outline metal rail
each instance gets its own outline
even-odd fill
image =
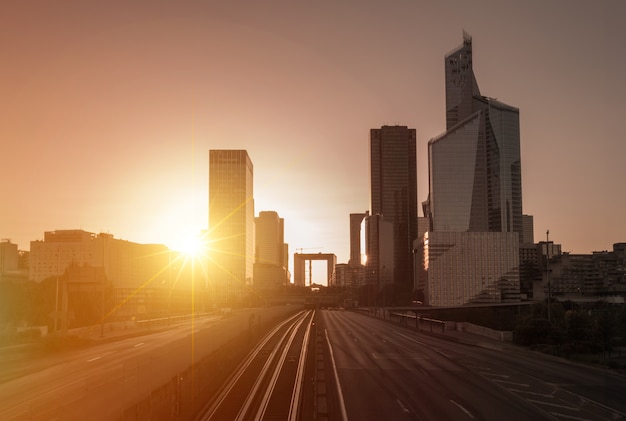
[[[313,311],[309,310],[300,312],[277,326],[261,340],[238,367],[213,399],[206,405],[201,414],[195,419],[205,421],[222,419],[247,420],[280,419],[295,420],[299,410],[301,393],[307,354],[306,349],[308,344]]]

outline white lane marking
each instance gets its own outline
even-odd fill
[[[404,412],[407,414],[411,413],[410,412],[408,408],[402,404],[402,402],[398,399],[397,398],[397,402],[403,411]]]
[[[138,347],[143,345],[145,343],[137,343],[139,344],[135,344],[134,347]]]
[[[552,403],[544,401],[537,400],[531,399],[525,399],[529,402],[530,402],[541,405],[545,405],[574,411],[580,411],[580,408],[569,406]]]
[[[470,411],[469,411],[461,405],[453,400],[450,399],[450,402],[457,406],[460,409],[464,412],[472,419],[474,418]]]
[[[328,331],[325,329],[324,333],[329,351],[330,361],[333,372],[335,378],[335,382],[337,390],[338,397],[341,416],[341,421],[347,421],[348,419],[343,395],[340,382],[338,377],[336,364],[335,362],[333,349],[328,335]]]
[[[560,418],[565,418],[580,421],[591,421],[590,419],[586,418],[582,418],[564,414],[557,413],[555,412],[551,412],[551,414]]]
[[[537,396],[547,398],[554,398],[553,394],[545,394],[534,392],[522,390],[520,390],[512,388],[508,388],[509,391],[515,393],[529,395]]]
[[[528,384],[523,383],[519,383],[507,381],[496,379],[492,379],[490,380],[499,383],[501,383],[513,385],[521,387],[530,387],[530,385]]]
[[[102,358],[101,354],[100,356],[97,356],[87,360],[87,362],[92,362],[98,360]]]
[[[505,378],[507,379],[511,377],[507,375],[493,373],[481,372],[480,374],[488,376],[495,377]]]

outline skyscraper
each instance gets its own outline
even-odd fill
[[[210,263],[209,285],[213,287],[215,298],[222,303],[235,304],[252,284],[254,257],[254,211],[253,188],[253,164],[245,150],[209,150],[209,234],[211,243],[209,255]]]
[[[362,265],[361,256],[364,246],[361,242],[362,235],[361,230],[364,218],[369,215],[369,211],[365,213],[350,213],[350,258],[348,264],[353,267],[357,267]]]
[[[518,232],[521,240],[523,230],[519,116],[519,110],[489,97],[481,95],[472,67],[472,38],[464,32],[463,44],[445,57],[446,111],[447,130],[444,134],[429,141],[429,208],[432,231]]]
[[[383,126],[379,129],[370,129],[371,210],[372,216],[382,215],[385,221],[393,224],[394,264],[393,280],[396,289],[393,301],[409,300],[413,285],[412,244],[417,235],[417,183],[416,160],[416,131],[405,126]],[[369,261],[368,264],[377,264]]]
[[[264,289],[277,289],[281,287],[286,286],[289,281],[287,275],[287,244],[284,243],[284,219],[279,217],[278,213],[274,211],[261,211],[255,221],[255,241],[256,245],[254,269],[254,285],[257,290]]]
[[[428,142],[429,180],[429,198],[423,207],[430,221],[430,230],[416,249],[423,255],[416,288],[426,304],[446,306],[473,303],[494,303],[519,301],[519,248],[523,233],[519,115],[518,109],[481,94],[473,72],[472,59],[472,38],[464,32],[462,45],[445,56],[446,120],[446,132]]]

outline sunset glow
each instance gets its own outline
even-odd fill
[[[600,6],[578,1],[563,14],[564,1],[547,7],[541,2],[523,2],[485,9],[459,0],[445,3],[403,2],[391,7],[379,2],[346,2],[335,6],[279,2],[271,6],[183,2],[179,4],[141,2],[145,7],[132,8],[118,1],[85,4],[68,14],[68,7],[43,1],[36,9],[21,1],[4,7],[0,27],[5,53],[3,73],[0,136],[3,140],[4,171],[19,180],[2,186],[1,238],[9,238],[24,251],[47,230],[81,228],[95,232],[107,232],[129,241],[165,244],[171,248],[194,250],[178,232],[208,227],[208,150],[216,148],[246,149],[254,163],[255,211],[276,210],[285,220],[285,240],[291,249],[322,246],[321,252],[336,253],[340,263],[349,258],[348,214],[369,209],[368,130],[388,123],[417,128],[418,202],[426,200],[428,191],[427,140],[444,132],[442,75],[444,53],[457,43],[463,28],[474,36],[482,89],[522,109],[524,213],[533,214],[538,233],[548,227],[567,250],[580,253],[606,249],[626,235],[621,213],[625,199],[608,180],[620,180],[625,143],[621,141],[620,113],[623,109],[625,60],[619,55],[624,28],[619,19],[624,13],[624,2],[608,2]],[[580,206],[580,197],[602,209],[602,216],[589,225],[590,207]],[[559,159],[567,148],[567,159]]]
[[[190,257],[194,258],[198,257],[203,253],[205,249],[205,245],[202,238],[199,233],[189,232],[185,232],[180,235],[171,246],[173,250],[180,252]]]

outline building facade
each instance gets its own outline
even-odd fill
[[[429,211],[432,231],[518,232],[521,242],[523,235],[519,110],[480,93],[472,65],[472,39],[468,34],[464,34],[463,44],[445,57],[446,113],[446,132],[428,142],[429,166]]]
[[[357,267],[362,266],[363,262],[362,260],[364,248],[364,244],[362,244],[362,238],[364,233],[362,231],[364,218],[369,215],[369,210],[364,213],[354,213],[350,214],[350,256],[348,264],[353,267]]]
[[[30,245],[29,274],[29,281],[40,282],[47,278],[63,275],[67,268],[73,265],[78,266],[103,267],[107,278],[114,288],[137,288],[146,286],[146,282],[161,284],[167,283],[170,262],[176,260],[166,246],[157,244],[141,244],[115,238],[110,234],[103,233],[97,234],[81,230],[57,230],[44,232],[44,240],[32,241]]]
[[[371,129],[370,136],[371,216],[382,215],[385,221],[393,225],[394,263],[394,269],[392,277],[395,290],[393,300],[397,302],[409,301],[413,286],[412,244],[417,235],[417,219],[418,215],[417,200],[416,136],[416,131],[405,126],[383,126],[378,129]]]
[[[164,314],[170,311],[183,311],[192,287],[191,283],[190,266],[186,264],[179,254],[160,244],[141,244],[114,238],[112,234],[103,233],[97,234],[81,230],[57,230],[44,232],[44,239],[30,242],[29,273],[29,281],[40,282],[50,278],[60,281],[62,286],[68,289],[90,287],[95,291],[101,291],[103,279],[110,296],[107,300],[107,307],[110,311],[110,321],[115,317],[142,317],[142,315],[159,313]]]
[[[396,256],[395,249],[396,240],[395,235],[395,227],[393,223],[386,221],[383,215],[378,214],[365,217],[366,244],[365,244],[367,259],[365,266],[365,279],[368,290],[372,292],[368,296],[368,305],[374,305],[391,304],[394,300],[394,294],[396,293],[394,280]]]
[[[416,258],[416,295],[430,305],[453,306],[474,303],[500,303],[520,300],[520,246],[528,237],[532,238],[532,219],[522,217],[522,201],[519,110],[480,93],[473,70],[472,38],[464,32],[462,45],[445,56],[446,132],[428,142],[429,181],[429,197],[423,207],[429,222],[429,231],[422,242],[417,242],[413,248],[421,256],[421,261]]]
[[[517,233],[480,232],[433,232],[425,233],[424,243],[425,255],[425,269],[428,274],[428,281],[424,286],[424,304],[434,306],[458,306],[466,304],[482,304],[516,302],[520,300],[519,293],[519,241]]]
[[[0,279],[2,279],[2,275],[8,272],[17,271],[19,266],[19,255],[18,248],[17,244],[13,244],[10,240],[6,239],[2,239],[0,242]]]
[[[613,296],[626,297],[626,262],[625,257],[626,243],[614,243],[612,251],[596,251],[590,254],[574,254],[566,252],[561,252],[561,245],[550,243],[549,265],[546,264],[546,242],[540,242],[537,246],[537,251],[541,256],[538,270],[542,276],[540,282],[535,282],[534,288],[535,298],[546,298],[549,294],[554,298],[561,300],[600,299]],[[549,267],[549,278],[547,273]],[[550,287],[548,292],[548,283]]]
[[[209,262],[209,286],[216,301],[223,304],[232,305],[240,301],[252,286],[255,242],[254,235],[253,164],[246,150],[209,150],[209,233],[210,239]]]
[[[279,217],[278,213],[273,211],[261,211],[255,221],[255,239],[256,247],[254,269],[254,285],[256,290],[265,290],[278,289],[287,285],[289,281],[286,255],[287,246],[284,242],[284,219]]]

